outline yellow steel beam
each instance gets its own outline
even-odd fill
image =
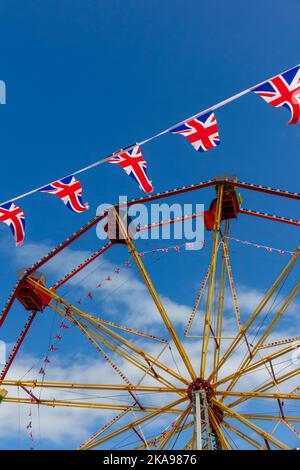
[[[128,407],[122,411],[115,416],[103,426],[102,427],[101,429],[96,432],[85,441],[82,445],[77,448],[77,450],[83,450],[93,441],[101,435],[111,427],[123,417],[130,412],[132,411]]]
[[[209,266],[207,271],[201,284],[199,292],[197,297],[192,311],[187,323],[186,330],[185,328],[184,336],[191,337],[189,334],[192,325],[197,311],[199,307],[205,288],[210,274],[210,266]]]
[[[297,368],[292,370],[287,373],[280,376],[276,377],[276,384],[278,385],[287,381],[296,376],[300,373],[300,367]],[[275,383],[274,378],[263,385],[252,391],[257,392],[265,392],[269,390],[275,386]],[[243,397],[227,405],[230,407],[230,408],[236,406],[241,403],[248,400],[250,398],[246,397]]]
[[[196,378],[196,374],[188,356],[180,340],[164,307],[145,267],[132,241],[129,237],[122,221],[117,211],[115,211],[115,215],[118,226],[119,225],[121,233],[125,240],[129,251],[135,262],[154,302],[160,314],[179,353],[192,379]]]
[[[93,441],[87,445],[84,449],[92,449],[99,446],[112,439],[130,430],[134,427],[138,426],[162,414],[166,413],[170,409],[172,409],[187,400],[187,398],[181,398],[167,405],[153,411],[140,418],[133,421],[117,429],[106,434],[100,438]]]
[[[194,431],[191,437],[187,443],[184,447],[184,450],[190,450],[194,447],[193,446],[195,439],[195,433]]]
[[[130,409],[126,408],[126,409],[119,413],[113,418],[108,422],[99,430],[87,439],[79,448],[80,449],[84,449],[87,445],[93,441],[101,435],[111,427],[117,423],[120,419],[130,412]],[[140,385],[147,375],[147,372],[145,372],[136,385]],[[164,346],[164,347],[158,355],[157,358],[158,359],[166,348],[166,346]]]
[[[155,379],[164,385],[172,387],[172,384],[162,377],[157,373],[156,373],[135,357],[127,352],[124,348],[122,349],[97,332],[86,326],[85,329],[89,335],[94,341],[95,346],[95,341],[101,344],[106,347],[119,356],[135,366]],[[51,306],[55,311],[64,316],[64,311],[60,309],[57,305],[51,303]],[[78,326],[78,320],[73,317],[68,317],[68,320],[76,326]],[[78,317],[82,318],[79,314]],[[99,326],[100,331],[102,331]],[[70,310],[72,309],[70,306]],[[81,324],[83,322],[79,322]],[[149,361],[148,364],[149,367]]]
[[[269,421],[276,422],[281,421],[281,416],[277,415],[255,414],[244,413],[241,415],[250,420],[252,420],[257,421],[255,420],[264,421]],[[300,423],[300,416],[296,416],[288,415],[284,417],[288,420],[287,421]]]
[[[299,292],[300,288],[300,281],[298,281],[289,294],[285,300],[282,306],[279,310],[263,333],[257,341],[256,346],[255,344],[254,349],[252,352],[252,357],[257,352],[259,345],[264,343],[276,326],[280,320],[287,310],[288,308]]]
[[[130,381],[127,377],[115,363],[104,351],[99,345],[91,336],[87,330],[82,323],[73,317],[73,319],[76,325],[81,331],[89,340],[96,349],[102,356],[111,366],[125,382],[126,384],[130,386],[132,385]]]
[[[69,302],[59,296],[53,291],[38,283],[32,278],[27,278],[28,282],[30,283],[38,289],[50,296],[58,303],[63,306],[64,309],[69,310],[74,314],[80,317],[99,329],[103,332],[111,337],[115,340],[121,343],[144,358],[148,364],[152,363],[174,377],[188,385],[190,381],[186,379],[172,369],[168,367],[137,346],[126,339],[119,334],[112,330],[105,324],[101,324],[98,319],[90,315],[86,314]],[[65,316],[65,312],[59,309],[59,307],[52,302],[50,305],[50,307],[63,316]],[[71,318],[66,318],[69,320]]]
[[[237,323],[239,331],[242,327],[240,312],[239,306],[238,304],[236,291],[234,283],[231,265],[229,257],[228,247],[226,241],[225,242],[226,238],[225,239],[222,243],[225,260],[228,275],[229,281],[234,307]]]
[[[112,351],[116,353],[121,357],[141,370],[149,376],[166,386],[170,388],[177,388],[170,382],[158,373],[153,367],[154,363],[151,362],[144,358],[147,364],[144,364],[135,357],[131,355],[126,351],[124,349],[120,348],[113,343],[109,341],[98,333],[89,330],[90,335],[94,338],[99,342],[104,345]]]
[[[132,384],[128,378],[127,377],[116,364],[105,352],[93,338],[89,333],[84,325],[73,316],[72,319],[75,324],[88,339],[96,349],[108,363],[117,373],[121,378],[127,385],[131,386]],[[140,406],[141,410],[143,407],[140,402],[135,393],[129,390],[128,391],[134,399],[136,403]]]
[[[103,350],[99,345],[93,338],[89,331],[82,325],[83,324],[73,317],[73,319],[82,332],[89,340],[94,346],[101,354],[104,358],[112,367],[125,382],[129,387],[133,385],[132,384],[126,376],[121,370],[111,359]],[[128,389],[128,391],[133,397],[139,405],[142,409],[143,408],[135,394]],[[117,348],[113,346],[113,351],[117,353]],[[161,382],[164,382],[163,379],[158,376],[156,378],[161,380]],[[186,396],[186,392],[181,395]],[[147,368],[145,368],[145,372],[147,372]],[[172,385],[170,384],[168,383],[168,385]]]
[[[299,440],[300,436],[300,434],[295,428],[286,418],[282,418],[281,421],[286,425],[288,429],[293,432],[293,434],[297,436]]]
[[[148,440],[146,443],[148,447],[155,447],[154,444],[155,441],[156,443],[160,441],[162,437],[162,433],[160,434],[154,438]],[[191,421],[181,426],[179,429],[177,427],[175,434],[177,434],[193,426],[195,422]],[[140,445],[133,448],[132,450],[140,450],[145,448],[145,444],[140,444]]]
[[[272,435],[259,427],[250,421],[244,416],[229,408],[221,402],[212,397],[212,402],[216,404],[219,407],[226,412],[227,416],[234,418],[262,437],[263,438],[268,440],[272,444],[276,447],[283,450],[290,450],[290,447],[283,443],[277,439]]]
[[[300,341],[300,336],[297,337],[287,338],[273,342],[262,344],[258,345],[257,349],[259,350],[276,347],[282,345],[290,343],[293,343],[297,341]]]
[[[251,445],[255,448],[259,450],[265,449],[264,446],[257,441],[241,431],[237,428],[231,425],[225,421],[223,419],[222,425],[234,433],[239,437],[246,441],[247,443]]]
[[[52,399],[39,399],[38,401],[34,401],[30,398],[14,397],[6,396],[3,400],[3,402],[11,403],[36,405],[41,406],[56,407],[77,408],[94,409],[114,411],[123,411],[128,408],[130,411],[146,413],[144,412],[155,412],[162,409],[161,408],[152,406],[146,406],[142,408],[136,405],[135,406],[131,406],[124,404],[117,404],[90,402],[73,401]],[[183,410],[172,408],[174,407],[169,407],[163,412],[166,412],[177,415],[182,413]]]
[[[167,339],[157,337],[153,335],[137,330],[133,328],[118,324],[114,322],[102,319],[103,318],[97,318],[97,321],[101,324],[107,325],[112,327],[118,330],[121,330],[127,333],[130,333],[134,335],[143,337],[157,342],[164,343],[168,343]]]
[[[122,349],[98,333],[92,330],[88,327],[82,326],[83,328],[91,338],[94,341],[91,341],[96,348],[95,340],[105,346],[113,352],[117,354],[122,358],[126,360],[153,378],[166,386],[175,388],[171,383],[164,378],[158,373],[154,371],[152,365],[157,365],[161,369],[163,369],[168,372],[172,375],[172,370],[165,366],[160,362],[156,359],[151,357],[151,363],[148,357],[148,354],[139,348],[139,355],[148,363],[146,365],[138,360],[137,358],[130,354],[122,348]],[[117,338],[112,334],[111,336],[109,328],[103,332],[122,344],[128,346],[126,342],[122,342],[122,338],[117,333]],[[83,324],[73,317],[68,316],[68,320],[76,326],[80,324],[83,325]],[[63,316],[64,316],[64,312],[55,304],[51,304],[52,308],[57,312]],[[99,325],[98,330],[103,331]],[[72,310],[72,307],[69,307],[69,310]],[[177,374],[174,371],[174,373],[177,378]],[[78,316],[82,318],[79,314]]]
[[[6,396],[8,392],[6,392],[8,391],[2,388],[0,388],[0,404]],[[0,383],[4,385],[3,381]]]
[[[146,354],[141,356],[145,360],[146,364],[143,363],[131,354],[124,350],[124,348],[120,348],[97,332],[94,331],[87,327],[87,330],[91,336],[99,342],[104,345],[112,351],[116,353],[121,357],[129,362],[150,376],[166,386],[170,388],[176,388],[173,384],[159,374],[153,367],[155,364],[154,362],[149,360]],[[171,376],[173,371],[166,367],[161,363],[160,362],[158,368],[165,371],[170,373]]]
[[[114,340],[119,342],[130,350],[136,353],[149,363],[155,362],[157,367],[170,375],[174,378],[188,385],[189,381],[181,375],[172,369],[156,359],[148,353],[137,346],[121,337],[118,333],[112,331],[105,326],[102,326],[98,328],[108,336]],[[94,325],[93,321],[87,320],[90,324]]]

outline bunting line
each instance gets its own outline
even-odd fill
[[[47,352],[45,358],[44,356],[43,362],[40,368],[38,373],[44,378],[48,366],[51,362],[49,358],[50,353],[52,353],[59,350],[58,349],[57,345],[62,339],[62,331],[71,328],[64,322],[64,318],[68,318],[69,314],[67,309],[65,316],[61,322],[59,327],[59,331],[56,332],[52,338]]]
[[[234,241],[240,243],[244,245],[248,245],[254,247],[258,249],[263,249],[269,252],[270,253],[275,252],[281,255],[287,254],[294,255],[295,255],[296,252],[288,250],[285,250],[268,246],[262,245],[248,241],[249,240],[242,240],[235,237],[231,237],[230,236],[226,237],[223,237]]]
[[[30,405],[28,416],[28,422],[26,426],[26,430],[28,434],[29,440],[30,438],[30,450],[34,450],[34,440],[32,424],[32,409]]]

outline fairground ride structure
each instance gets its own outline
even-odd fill
[[[229,450],[235,448],[235,439],[239,440],[241,447],[263,450],[296,448],[294,443],[300,435],[295,426],[300,420],[296,414],[287,415],[283,403],[300,400],[299,387],[288,388],[290,381],[299,375],[300,366],[296,364],[283,373],[277,365],[300,346],[300,338],[280,338],[277,331],[276,342],[270,342],[270,337],[299,292],[300,282],[296,282],[287,295],[274,307],[274,303],[300,256],[300,248],[295,248],[288,261],[250,315],[243,322],[231,266],[229,243],[230,220],[241,214],[267,219],[279,223],[300,226],[300,221],[242,208],[239,189],[269,194],[275,198],[300,199],[297,193],[242,182],[232,176],[223,176],[207,181],[129,201],[128,206],[162,199],[211,187],[217,190],[209,211],[204,212],[205,227],[212,233],[211,258],[183,336],[177,332],[152,282],[134,242],[134,234],[128,232],[121,204],[110,210],[109,217],[114,217],[118,233],[110,241],[51,287],[47,287],[45,279],[38,270],[109,215],[106,211],[96,217],[28,269],[22,273],[0,317],[0,330],[16,300],[29,312],[27,321],[0,375],[2,407],[14,403],[36,406],[85,408],[119,412],[115,416],[78,447],[82,450],[116,447],[119,436],[126,437],[126,447],[133,449],[176,449]],[[129,252],[169,334],[168,341],[87,313],[59,295],[60,288],[116,244],[122,244]],[[8,380],[7,375],[36,316],[49,309],[53,310],[86,337],[102,358],[113,368],[120,380],[120,384],[55,382],[31,380]],[[39,398],[37,391],[41,390],[104,391],[129,393],[132,404]],[[164,349],[169,343],[174,348],[181,363],[177,370],[142,348],[139,343],[128,339],[127,334],[162,343]],[[201,300],[205,306],[202,316],[202,331],[198,337],[201,344],[198,356],[200,367],[196,369],[186,346]],[[230,295],[236,331],[228,339],[224,325],[225,298]],[[117,363],[118,359],[143,373],[140,380],[133,383]],[[253,412],[253,403],[260,400],[276,405],[278,413],[270,414],[258,406],[259,412]],[[249,381],[240,389],[240,383],[252,373],[261,374],[261,384],[252,389]],[[14,397],[8,392],[13,387],[21,388],[28,396]],[[282,439],[274,436],[279,424],[283,426]],[[265,315],[270,303],[276,310],[272,315]],[[162,223],[176,223],[183,220],[173,219]],[[139,230],[152,228],[148,226],[135,228]],[[153,396],[159,397],[150,405]]]

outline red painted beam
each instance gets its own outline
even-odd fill
[[[109,242],[102,248],[89,257],[87,260],[82,263],[76,268],[67,275],[53,286],[54,289],[57,289],[67,282],[70,279],[83,269],[93,261],[100,256],[105,252],[112,246],[112,242]]]

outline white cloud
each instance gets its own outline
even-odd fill
[[[95,302],[85,303],[96,314],[109,320],[116,321],[163,337],[167,337],[167,331],[162,326],[162,320],[145,286],[132,269],[124,267],[118,275],[112,275],[112,282],[104,282],[100,290],[94,289],[98,283],[114,272],[115,265],[104,256],[89,268],[73,278],[69,284],[74,290],[69,295],[86,297],[87,292],[92,290]],[[100,428],[103,423],[108,420],[112,413],[102,411],[75,409],[65,409],[41,407],[40,414],[41,437],[53,446],[76,447],[87,437]],[[108,364],[91,357],[75,354],[71,360],[56,354],[47,373],[46,380],[94,383],[100,382],[113,383],[120,383],[118,377]],[[47,265],[45,272],[50,280],[60,278],[89,256],[88,251],[66,249],[63,256],[58,256]],[[19,430],[19,406],[4,403],[0,408],[1,418],[0,437],[15,437]],[[177,303],[165,295],[160,295],[163,303],[177,330],[182,331],[191,312],[191,306]],[[51,250],[47,244],[29,243],[16,253],[15,264],[27,266]],[[254,309],[264,294],[258,290],[237,285],[239,304],[243,317]],[[236,389],[252,389],[270,378],[266,369],[262,368],[240,380]],[[230,337],[236,335],[237,327],[232,302],[225,300],[224,335]],[[15,363],[10,378],[20,379],[37,358],[21,354]],[[196,370],[200,367],[199,361],[201,350],[200,340],[184,339],[183,343]],[[220,377],[229,374],[239,366],[246,351],[244,344],[230,359],[220,373]],[[174,361],[168,350],[163,357],[163,363],[176,370],[175,362],[183,375],[187,374],[178,353],[173,346]],[[118,364],[133,383],[139,380],[141,373],[132,365],[120,360]],[[154,357],[160,352],[162,345],[144,340],[132,340],[146,349],[151,348],[151,353]],[[80,398],[80,396],[69,392],[52,392],[43,390],[42,396],[61,398]],[[21,407],[21,432],[25,435],[28,407]],[[148,404],[162,403],[163,397],[152,396]],[[292,331],[287,328],[280,334],[280,338],[291,336]],[[132,398],[126,395],[117,399],[131,404]],[[38,428],[38,415],[36,410],[33,419],[35,429]],[[38,370],[35,370],[26,378],[38,378]],[[287,364],[274,364],[276,373]],[[152,379],[147,378],[143,384],[155,384]],[[212,363],[211,352],[208,358],[208,371]],[[223,351],[230,341],[224,340]],[[279,338],[279,333],[272,336],[272,340]],[[108,396],[103,391],[95,395]],[[97,400],[91,396],[90,401]],[[246,410],[246,405],[241,409]],[[104,397],[99,401],[105,401]]]

